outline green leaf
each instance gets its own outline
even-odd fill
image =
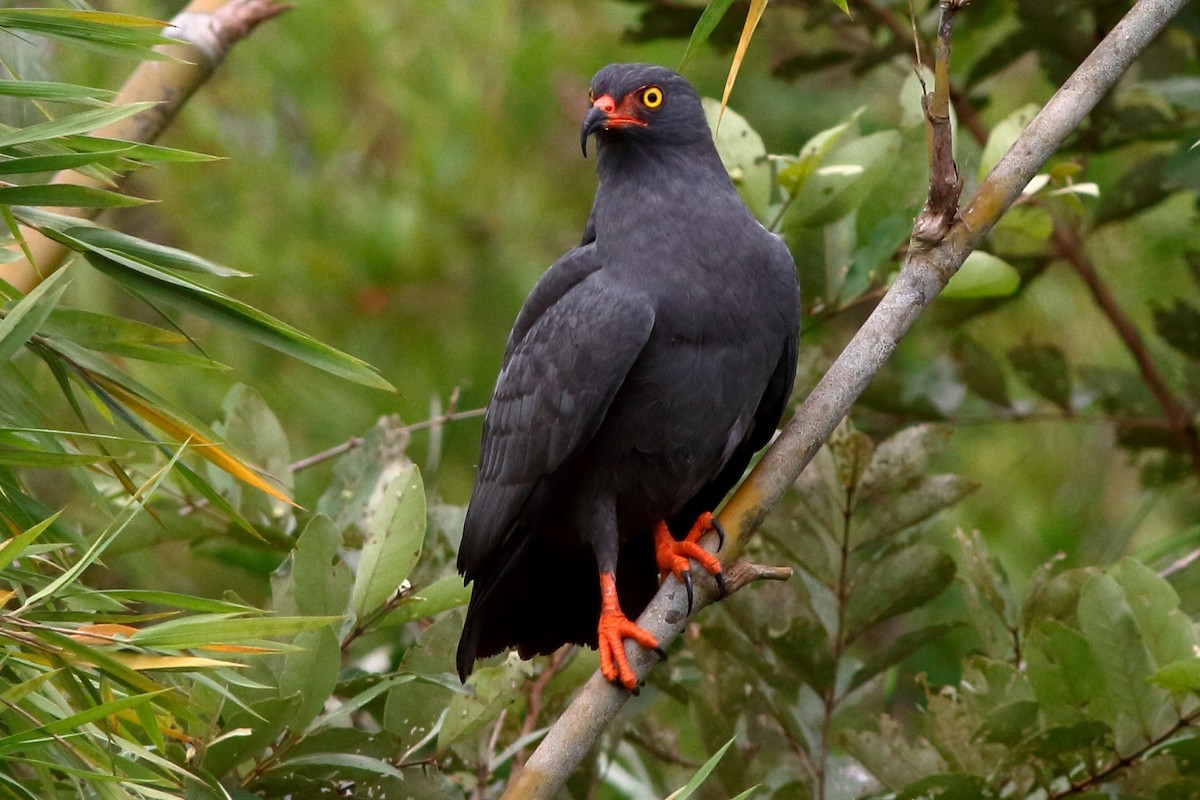
[[[977,171],[977,179],[982,182],[993,167],[1003,156],[1029,124],[1040,109],[1036,104],[1028,104],[1012,112],[991,129]]]
[[[0,80],[0,95],[5,96],[63,102],[76,102],[100,105],[102,100],[110,99],[116,96],[116,91],[87,86],[45,81],[13,80]]]
[[[307,766],[335,767],[374,774],[407,782],[407,776],[388,762],[369,756],[351,753],[312,753],[281,759],[272,770],[292,769]]]
[[[66,183],[0,187],[0,205],[55,206],[79,208],[113,208],[143,205],[150,201],[102,189]]]
[[[41,737],[68,734],[87,724],[152,701],[160,695],[171,690],[163,689],[157,692],[134,695],[107,702],[94,705],[68,717],[8,736],[0,737],[0,754],[4,754]]]
[[[88,10],[52,9],[0,9],[0,29],[27,31],[42,36],[68,41],[74,44],[108,54],[143,59],[166,58],[152,49],[158,45],[177,43],[161,33],[166,23],[144,17]]]
[[[156,102],[139,102],[112,108],[95,109],[76,113],[17,129],[0,132],[0,148],[71,135],[82,134],[108,125],[154,107]],[[0,28],[3,28],[3,10],[0,10]]]
[[[854,673],[844,691],[848,692],[862,685],[875,676],[902,662],[925,645],[938,639],[950,632],[963,628],[965,624],[961,622],[941,622],[924,626],[904,633],[880,649],[873,650],[867,660]]]
[[[1111,718],[1103,674],[1083,634],[1055,619],[1040,619],[1033,624],[1025,638],[1024,647],[1029,682],[1048,719],[1053,722],[1072,722],[1089,717]]]
[[[894,170],[896,159],[900,156],[903,144],[903,136],[897,130],[883,130],[852,140],[832,149],[819,166],[814,164],[798,190],[794,194],[783,220],[784,228],[824,226],[854,211],[866,200],[882,180]],[[796,177],[788,173],[789,167],[782,170],[779,177],[785,188],[797,182]]]
[[[61,231],[66,235],[87,245],[96,252],[111,254],[117,253],[151,266],[166,270],[178,270],[227,277],[249,277],[249,273],[229,268],[183,250],[154,243],[116,231],[96,226],[85,226],[75,225]]]
[[[931,775],[910,785],[896,795],[896,800],[924,800],[928,798],[937,798],[937,800],[977,800],[987,796],[985,779],[981,776],[960,772]]]
[[[1191,657],[1196,654],[1197,641],[1190,618],[1179,609],[1180,599],[1172,585],[1149,567],[1133,558],[1125,558],[1110,572],[1123,589],[1140,631],[1156,665],[1161,666]]]
[[[1200,694],[1200,657],[1191,657],[1170,663],[1160,668],[1153,676],[1154,683],[1161,688],[1174,693],[1180,693],[1191,692]]]
[[[13,467],[58,469],[83,466],[112,459],[112,457],[98,454],[79,453],[12,448],[0,446],[0,466]]]
[[[1007,377],[1001,364],[988,349],[969,336],[961,335],[955,341],[953,351],[958,373],[967,389],[980,397],[1004,408],[1010,407],[1011,401],[1007,385]]]
[[[437,752],[443,752],[451,745],[485,726],[493,723],[504,709],[517,701],[526,678],[532,673],[529,664],[512,656],[499,665],[475,669],[467,684],[468,692],[455,694],[450,701],[443,723],[437,738]]]
[[[921,423],[905,428],[882,442],[876,447],[857,484],[856,493],[858,502],[875,497],[887,497],[920,481],[933,462],[945,451],[953,434],[952,427]]]
[[[55,579],[26,599],[21,607],[21,611],[26,611],[38,605],[47,598],[57,596],[63,589],[76,581],[91,565],[95,563],[107,548],[143,508],[157,490],[162,481],[176,463],[183,451],[182,447],[175,451],[168,463],[161,468],[138,490],[137,494],[128,498],[120,512],[98,536],[95,541],[86,551]]]
[[[1009,296],[1015,293],[1020,286],[1020,274],[1017,269],[1002,259],[980,250],[976,250],[970,253],[960,268],[952,277],[941,294],[943,297],[955,299],[977,299]]]
[[[1155,328],[1161,338],[1175,349],[1193,361],[1200,361],[1200,309],[1181,298],[1176,298],[1173,307],[1159,306],[1154,307],[1154,320]]]
[[[666,800],[685,800],[695,792],[709,776],[736,740],[736,736],[729,739],[725,744],[704,763],[684,786],[667,796]]]
[[[282,698],[297,694],[300,699],[288,724],[290,729],[298,733],[303,733],[320,713],[337,685],[341,662],[341,650],[339,640],[331,626],[326,625],[318,629],[301,632],[291,643],[296,650],[285,655],[279,677],[279,693]]]
[[[61,512],[57,513],[22,532],[18,533],[0,544],[0,569],[8,567],[12,562],[21,557],[27,547],[48,528],[55,522]]]
[[[952,583],[955,573],[954,560],[934,546],[922,543],[907,547],[868,563],[853,574],[853,591],[845,612],[844,631],[848,641],[878,622],[893,618],[930,600],[942,593]]]
[[[228,328],[258,342],[332,374],[372,387],[393,391],[394,387],[378,375],[377,371],[362,361],[339,351],[246,304],[184,278],[146,264],[139,264],[110,251],[105,255],[89,251],[86,259],[97,269],[138,294],[166,301]]]
[[[976,739],[989,743],[996,743],[1011,746],[1018,744],[1038,719],[1039,706],[1036,701],[1018,700],[1004,705],[990,711],[976,734]]]
[[[761,220],[765,217],[772,198],[774,187],[773,167],[768,160],[765,146],[761,137],[742,116],[731,109],[726,109],[720,127],[716,128],[717,119],[720,112],[720,103],[710,98],[703,98],[702,104],[710,126],[714,131],[714,142],[721,159],[733,182],[752,213]]]
[[[888,789],[897,791],[932,773],[944,772],[947,768],[945,761],[935,748],[924,737],[912,741],[894,718],[884,714],[878,718],[878,731],[866,728],[842,731],[838,737],[849,753],[855,758]]]
[[[9,361],[39,329],[43,323],[50,315],[61,298],[70,280],[69,267],[57,271],[39,284],[5,313],[0,322],[0,363]]]
[[[1072,410],[1071,403],[1072,384],[1069,367],[1061,349],[1054,345],[1046,344],[1037,344],[1027,341],[1009,350],[1008,355],[1009,360],[1019,376],[1031,389],[1069,414]]]
[[[799,152],[798,158],[780,171],[777,177],[779,184],[792,196],[799,194],[815,171],[824,161],[832,149],[839,144],[845,135],[855,127],[859,118],[865,112],[865,107],[860,107],[847,119],[841,123],[816,134],[803,145]]]
[[[732,4],[732,0],[711,0],[706,6],[693,29],[680,64],[679,71],[683,70],[697,51],[709,37],[726,13]]]
[[[426,524],[426,503],[421,475],[415,464],[409,463],[388,483],[370,519],[351,596],[351,610],[359,620],[383,605],[409,575],[420,555]]]
[[[306,615],[330,615],[347,613],[353,577],[347,565],[343,563],[338,555],[339,549],[344,546],[343,537],[328,517],[318,514],[311,519],[299,537],[293,556],[292,574],[295,586],[302,588],[295,595],[296,606],[300,613]]]
[[[1153,672],[1151,656],[1138,630],[1132,611],[1120,586],[1112,576],[1101,574],[1093,577],[1082,587],[1078,612],[1081,628],[1103,676],[1116,716],[1115,728],[1117,749],[1123,752],[1153,740],[1171,724],[1175,712],[1168,696],[1149,682]]]
[[[192,648],[203,648],[208,645],[273,639],[295,635],[339,622],[342,618],[333,616],[319,617],[233,617],[217,614],[205,614],[167,621],[141,629],[130,637],[130,644],[167,649]]]
[[[417,590],[400,600],[395,607],[380,623],[380,627],[389,627],[406,624],[411,621],[428,618],[448,610],[466,605],[471,595],[471,589],[464,585],[462,578],[456,575],[449,575],[438,580],[423,589]]]

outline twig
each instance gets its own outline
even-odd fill
[[[1158,572],[1159,577],[1163,578],[1167,578],[1185,569],[1200,558],[1200,547],[1177,559],[1165,568]]]
[[[146,143],[154,141],[168,126],[178,111],[224,60],[232,46],[245,37],[261,23],[289,9],[290,5],[268,0],[193,0],[171,23],[164,33],[180,43],[154,48],[169,58],[144,62],[136,68],[113,101],[115,107],[143,101],[155,101],[154,107],[92,132],[93,136]],[[68,254],[67,247],[21,225],[20,232],[28,246],[27,257],[0,264],[0,278],[23,292],[28,292],[60,267]],[[72,170],[65,170],[52,177],[52,183],[113,188],[113,183]],[[83,218],[93,217],[99,209],[56,209],[56,211]]]
[[[1144,381],[1154,396],[1172,431],[1180,437],[1192,463],[1193,469],[1200,477],[1200,433],[1193,421],[1192,414],[1175,395],[1155,363],[1138,330],[1121,307],[1115,296],[1099,275],[1093,263],[1086,253],[1078,231],[1066,223],[1056,219],[1052,235],[1052,239],[1056,252],[1067,261],[1086,285],[1094,300],[1132,356]]]
[[[727,534],[725,560],[735,557],[766,514],[777,503],[897,346],[903,335],[1043,165],[1143,50],[1187,0],[1139,0],[1051,99],[995,167],[940,242],[927,248],[910,248],[905,263],[890,290],[806,400],[791,422],[722,511],[719,518]],[[596,674],[589,680],[504,794],[510,800],[553,797],[629,697]],[[679,583],[669,577],[638,621],[666,647],[683,629],[687,616],[687,599]],[[629,660],[637,675],[643,675],[657,658],[632,645]],[[709,581],[697,584],[696,611],[714,600],[714,591]],[[708,536],[705,543],[712,548],[714,536]]]

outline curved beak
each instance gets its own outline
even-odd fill
[[[581,128],[580,139],[581,149],[584,157],[587,158],[587,141],[589,136],[596,131],[605,127],[609,120],[609,109],[601,108],[601,101],[606,98],[599,98],[584,118]]]

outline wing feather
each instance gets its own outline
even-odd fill
[[[519,315],[485,419],[479,472],[466,517],[458,561],[459,570],[471,580],[487,565],[489,571],[502,569],[508,555],[516,556],[520,542],[499,560],[492,557],[505,548],[519,520],[538,510],[526,507],[537,486],[588,444],[650,335],[654,322],[654,307],[646,297],[612,283],[589,260],[595,257],[590,247],[573,250],[575,262],[556,266],[536,288]]]

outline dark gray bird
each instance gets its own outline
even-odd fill
[[[585,157],[588,137],[596,135],[599,185],[582,243],[557,261],[536,284],[516,319],[484,423],[479,472],[466,517],[457,568],[474,586],[457,655],[458,674],[465,681],[475,660],[515,646],[523,658],[574,642],[599,648],[605,678],[633,689],[637,681],[625,658],[624,638],[658,650],[654,637],[633,623],[656,591],[658,575],[674,573],[690,585],[689,557],[719,577],[720,563],[693,543],[712,525],[710,512],[738,481],[753,454],[770,440],[793,386],[798,344],[798,290],[794,263],[785,245],[755,220],[736,192],[714,146],[698,95],[685,79],[664,67],[616,63],[595,74],[580,135]]]

